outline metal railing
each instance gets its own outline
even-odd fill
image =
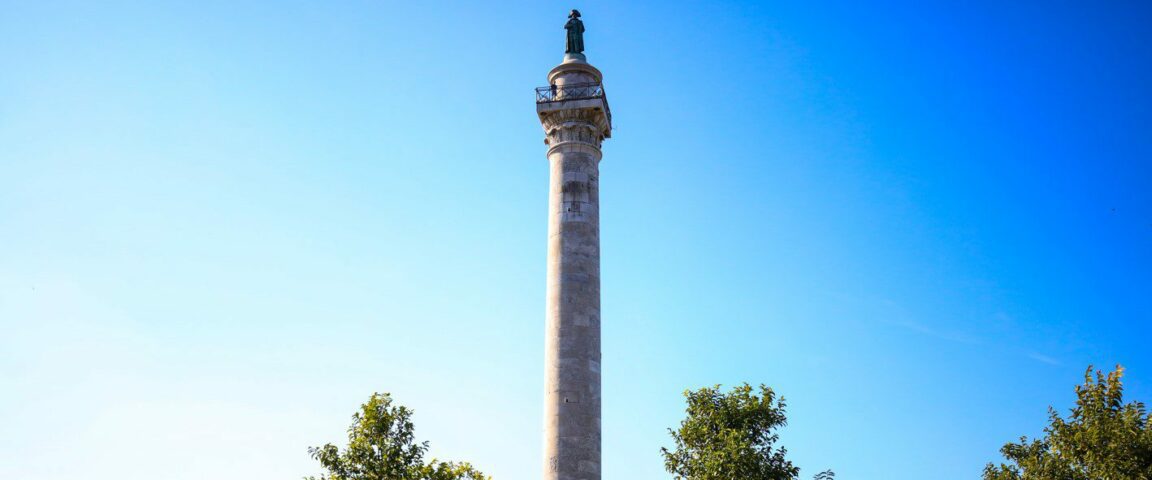
[[[611,113],[607,101],[603,87],[601,83],[592,82],[590,83],[581,83],[561,85],[553,85],[536,88],[536,104],[549,103],[573,100],[580,100],[601,98],[604,99],[605,114],[607,115],[609,122],[611,122]]]
[[[579,83],[559,86],[555,85],[544,87],[540,87],[536,89],[536,103],[548,103],[569,100],[575,100],[601,98],[605,96],[602,84],[598,83]]]

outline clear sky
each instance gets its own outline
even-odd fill
[[[1049,405],[1067,409],[1086,366],[1126,365],[1128,396],[1152,402],[1152,8],[1141,1],[915,2],[653,2],[117,1],[0,1],[0,477],[38,480],[277,479],[320,473],[305,448],[342,440],[352,412],[375,390],[415,409],[417,432],[443,458],[468,460],[502,480],[540,478],[547,166],[532,91],[563,55],[565,13],[575,6],[584,14],[588,60],[603,71],[616,126],[602,162],[604,479],[667,479],[658,450],[682,415],[682,390],[717,383],[767,383],[788,399],[790,423],[780,440],[806,476],[830,467],[846,480],[972,479],[1005,441],[1040,432]]]

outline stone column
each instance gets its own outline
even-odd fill
[[[601,480],[601,348],[600,333],[599,162],[602,156],[600,143],[611,134],[610,115],[600,82],[601,73],[586,62],[582,54],[567,54],[564,62],[548,73],[551,94],[538,99],[537,110],[545,132],[550,173],[546,316],[544,451],[545,462],[543,479],[548,480]]]

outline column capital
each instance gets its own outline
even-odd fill
[[[594,149],[599,159],[599,149],[603,140],[611,137],[612,118],[602,81],[602,73],[584,60],[583,55],[571,54],[565,56],[565,61],[551,70],[548,75],[549,86],[536,89],[537,113],[546,134],[545,142],[549,147],[549,155],[558,148],[571,148],[578,144],[587,145],[580,150]]]
[[[599,158],[601,142],[610,135],[610,123],[605,108],[593,103],[565,108],[556,108],[539,112],[542,126],[545,132],[545,144],[549,146],[549,154],[559,148],[577,148],[583,150],[590,146]],[[563,102],[565,103],[592,102],[587,100]],[[582,144],[587,147],[578,147],[573,144]]]

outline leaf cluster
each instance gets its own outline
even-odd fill
[[[1076,387],[1077,401],[1068,418],[1061,417],[1054,408],[1049,408],[1050,423],[1044,430],[1044,437],[1032,440],[1022,436],[1018,443],[1008,443],[1000,451],[1008,462],[997,465],[987,464],[983,474],[984,480],[1152,480],[1152,419],[1141,402],[1123,403],[1122,366],[1106,375],[1089,367],[1085,374],[1085,384]]]
[[[774,447],[779,437],[775,430],[786,425],[785,402],[770,388],[760,384],[758,395],[746,382],[727,393],[720,392],[720,385],[684,392],[687,402],[687,416],[678,429],[669,431],[675,442],[675,449],[662,448],[666,468],[678,480],[791,480],[797,478],[800,469],[786,459],[786,449]]]
[[[428,441],[416,443],[410,408],[394,404],[389,393],[375,393],[353,417],[353,421],[348,430],[348,447],[342,451],[333,444],[308,448],[309,453],[328,472],[318,477],[307,477],[306,480],[492,480],[466,462],[443,462],[434,458],[425,463],[424,456],[429,446]]]

